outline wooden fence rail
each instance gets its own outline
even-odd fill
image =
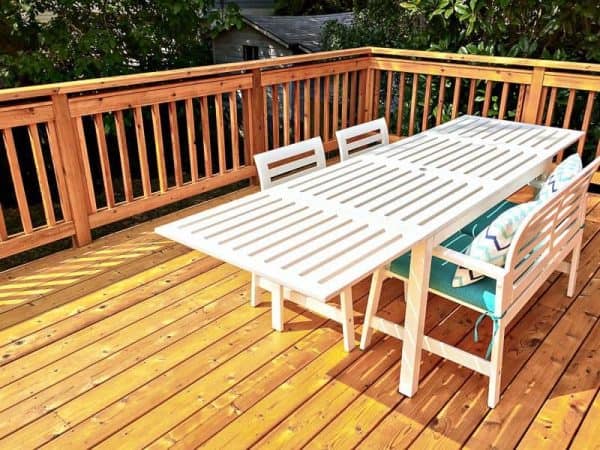
[[[322,137],[328,150],[336,149],[335,130],[378,117],[385,117],[395,138],[406,137],[465,113],[586,130],[587,134],[573,149],[588,158],[600,152],[600,65],[372,48],[364,48],[264,60],[4,90],[0,92],[0,186],[3,202],[0,206],[0,258],[71,236],[78,246],[91,241],[90,230],[218,187],[254,177],[253,154],[318,135]]]

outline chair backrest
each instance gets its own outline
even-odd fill
[[[384,118],[379,119],[357,125],[337,131],[336,136],[340,153],[340,157],[341,161],[345,161],[351,156],[351,152],[357,152],[366,149],[375,145],[389,144],[389,137],[388,128]]]
[[[256,165],[262,191],[279,183],[314,170],[324,168],[326,164],[323,144],[320,136],[290,145],[254,155]]]
[[[564,259],[571,249],[572,241],[585,224],[585,220],[587,201],[587,192],[592,178],[600,165],[600,156],[583,169],[581,173],[566,186],[545,202],[539,205],[517,231],[507,255],[506,267],[510,274],[510,285],[503,287],[512,291],[510,296],[503,296],[509,304],[501,305],[497,304],[497,313],[501,315],[510,304],[520,298],[524,294],[534,291],[539,287]]]

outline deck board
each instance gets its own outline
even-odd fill
[[[0,448],[80,448],[94,446],[106,448],[193,448],[200,445],[209,448],[301,448],[362,448],[442,446],[557,448],[573,445],[580,448],[597,442],[595,427],[599,409],[598,351],[600,279],[600,196],[590,197],[576,297],[566,298],[566,277],[554,274],[512,324],[506,340],[502,398],[496,410],[486,408],[487,378],[424,352],[420,391],[410,400],[397,392],[401,342],[376,332],[369,351],[345,353],[341,345],[341,326],[294,306],[285,306],[286,330],[282,333],[271,331],[268,294],[262,293],[263,304],[254,309],[248,304],[250,274],[152,234],[155,226],[254,191],[249,188],[103,238],[83,248],[68,250],[0,274]],[[472,328],[477,314],[437,297],[430,298],[426,323],[431,334],[468,350],[484,353],[492,328],[483,322],[480,343],[473,343]],[[402,288],[392,279],[385,284],[380,314],[399,321],[403,315]],[[354,286],[355,308],[359,317],[364,312],[369,279]],[[357,319],[356,338],[361,329]]]

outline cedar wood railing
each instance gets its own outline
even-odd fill
[[[410,135],[465,113],[581,129],[588,132],[575,148],[588,156],[600,153],[600,109],[595,95],[600,91],[600,65],[373,48],[363,48],[281,58],[5,90],[0,91],[0,179],[12,203],[0,209],[0,258],[71,236],[77,246],[90,242],[93,229],[199,193],[256,176],[252,154],[310,137],[321,135],[328,150],[335,149],[335,130],[384,115],[395,137]]]

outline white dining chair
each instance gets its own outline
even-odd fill
[[[257,169],[261,190],[266,190],[282,182],[303,174],[316,170],[324,168],[326,164],[324,148],[320,136],[310,139],[254,155],[255,164]],[[252,306],[257,306],[258,302],[258,284],[256,275],[253,272],[251,283],[251,297],[250,302]]]
[[[387,124],[384,118],[380,118],[375,120],[359,124],[351,127],[336,131],[336,135],[341,161],[345,161],[353,155],[380,145],[385,145],[389,144],[389,136]]]
[[[254,157],[260,181],[261,190],[270,189],[282,182],[301,175],[324,168],[326,164],[323,143],[319,137],[307,140],[256,155]],[[283,300],[290,301],[318,314],[341,324],[343,332],[343,343],[346,351],[350,351],[354,346],[354,316],[351,289],[347,289],[340,294],[340,308],[319,300],[307,297],[283,287],[279,286],[266,278],[260,277],[253,273],[251,284],[251,305],[256,307],[258,300],[258,288],[262,287],[271,292],[273,301],[273,327],[279,331],[283,330],[282,305]]]

